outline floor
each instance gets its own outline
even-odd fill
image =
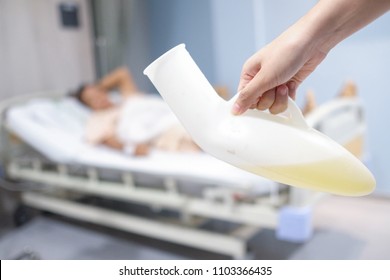
[[[3,232],[0,239],[0,259],[155,259],[229,259],[229,257],[136,235],[95,225],[82,223],[54,215],[40,215],[21,227]],[[307,242],[303,244],[290,243],[276,239],[274,230],[261,230],[250,242],[254,259],[383,259],[390,260],[390,206],[390,199],[369,197],[361,198],[330,197],[321,201],[314,209],[314,223],[315,229],[313,237]]]
[[[377,197],[348,198],[344,197],[332,197],[332,198],[322,202],[315,208],[315,226],[326,232],[338,233],[348,236],[348,240],[355,240],[356,246],[356,253],[350,256],[351,258],[364,259],[383,259],[390,260],[390,199]],[[342,247],[337,249],[341,251],[344,245],[340,244]]]

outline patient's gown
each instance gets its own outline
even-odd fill
[[[168,106],[159,96],[147,95],[126,98],[121,105],[102,111],[93,113],[87,123],[86,134],[86,140],[91,143],[99,143],[108,136],[115,134],[120,141],[125,144],[125,151],[132,153],[137,144],[142,143],[149,142],[170,128],[179,124],[179,122]]]

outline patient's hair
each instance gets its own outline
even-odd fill
[[[82,99],[82,94],[87,86],[89,85],[85,83],[86,84],[81,84],[78,88],[69,94],[71,96],[75,98],[80,102],[85,105],[86,105],[84,101]]]

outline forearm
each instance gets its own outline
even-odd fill
[[[98,85],[102,88],[106,90],[109,90],[118,87],[120,80],[123,78],[125,70],[123,68],[119,68],[105,76],[98,82]]]
[[[360,29],[367,25],[390,9],[390,0],[322,0],[317,4],[291,28],[300,28],[309,41],[315,44],[317,48],[326,53],[341,41]]]
[[[122,67],[117,69],[113,72],[106,76],[101,80],[100,81],[98,85],[102,88],[106,90],[117,88],[123,93],[129,93],[136,92],[137,88],[130,74],[126,68]]]

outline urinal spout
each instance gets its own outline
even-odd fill
[[[144,72],[149,78],[176,115],[180,116],[180,120],[182,124],[190,133],[195,142],[202,146],[204,132],[215,126],[215,115],[219,107],[225,103],[225,102],[215,91],[189,54],[185,48],[185,44],[181,44],[172,49],[159,58],[146,68]]]

